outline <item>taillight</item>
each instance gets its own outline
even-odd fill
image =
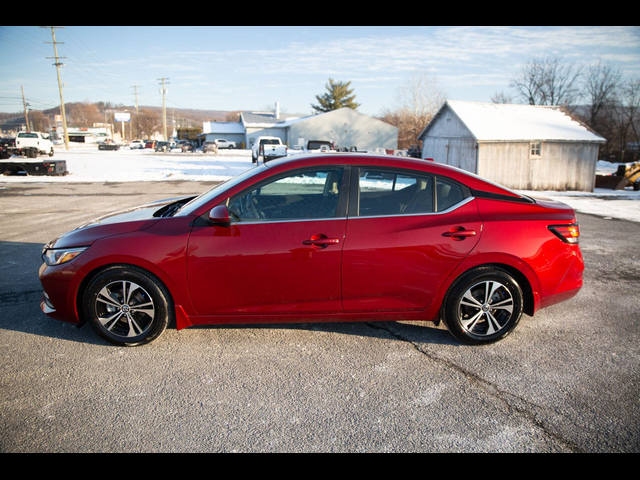
[[[577,224],[563,225],[553,225],[548,227],[550,231],[554,233],[556,236],[566,243],[573,244],[578,244],[580,235],[579,225]]]

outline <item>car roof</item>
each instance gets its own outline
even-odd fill
[[[320,165],[343,165],[366,166],[385,168],[397,168],[421,171],[428,174],[445,176],[461,183],[472,189],[493,193],[520,197],[522,196],[504,187],[493,183],[474,174],[455,167],[428,160],[397,156],[393,155],[371,154],[360,152],[319,153],[302,153],[274,160],[266,164],[270,169],[287,170],[293,168]]]

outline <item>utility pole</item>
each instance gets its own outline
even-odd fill
[[[28,116],[28,112],[27,107],[30,106],[26,103],[25,99],[23,86],[21,85],[22,96],[24,109],[26,125],[27,132],[28,131],[32,130],[30,128]]]
[[[139,112],[138,103],[138,85],[135,85],[131,87],[134,88],[135,98],[136,119],[135,123],[136,127],[136,130],[135,132],[136,138],[139,134],[139,127],[138,116]]]
[[[39,27],[42,28],[51,28],[52,36],[52,42],[43,42],[46,43],[52,43],[54,48],[54,57],[45,57],[48,59],[55,59],[55,63],[52,65],[56,66],[59,89],[61,104],[61,112],[63,124],[65,148],[69,151],[69,141],[66,117],[65,108],[62,89],[63,85],[61,80],[60,67],[65,65],[58,61],[67,57],[59,57],[57,50],[57,44],[64,44],[64,42],[56,42],[55,35],[55,29],[57,28],[62,29],[66,27],[59,27],[51,26],[49,27]]]
[[[163,114],[163,130],[164,140],[167,141],[168,139],[167,133],[166,112],[166,95],[167,91],[165,87],[165,81],[169,79],[167,78],[160,78],[162,79],[157,79],[163,83],[161,83],[162,87],[160,91],[163,97],[162,116]]]

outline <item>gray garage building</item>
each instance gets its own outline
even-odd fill
[[[240,145],[243,141],[246,148],[250,148],[259,136],[273,136],[278,137],[291,148],[297,145],[305,145],[308,140],[322,140],[329,141],[340,147],[357,147],[361,152],[378,148],[393,150],[397,149],[398,139],[398,129],[382,121],[369,117],[349,108],[344,108],[330,112],[308,116],[285,114],[278,112],[242,112],[238,123],[217,122],[205,122],[203,126],[205,139],[222,138],[235,141]]]
[[[362,114],[350,108],[344,108],[333,111],[286,121],[287,137],[287,142],[290,146],[301,145],[310,140],[327,140],[340,147],[356,147],[361,151],[374,150],[379,147],[389,150],[396,150],[398,143],[398,128],[376,119]]]
[[[607,141],[560,107],[492,104],[454,101],[447,101],[417,139],[423,142],[422,157],[464,169],[512,189],[531,190],[564,190],[593,191],[599,146]]]

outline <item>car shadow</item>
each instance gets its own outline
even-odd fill
[[[292,330],[333,333],[339,334],[400,341],[412,343],[417,343],[451,345],[460,345],[447,330],[437,325],[433,322],[411,322],[407,321],[391,322],[374,322],[363,321],[359,322],[333,322],[311,323],[263,324],[213,325],[188,327],[185,331],[195,329],[202,330],[217,329],[254,330],[259,329],[282,330]]]
[[[88,344],[106,345],[88,326],[82,327],[48,318],[40,309],[42,290],[38,276],[38,271],[41,264],[41,253],[44,244],[0,241],[0,254],[3,261],[0,265],[0,336],[5,332],[17,332]],[[238,330],[265,329],[294,330],[316,332],[329,332],[347,335],[402,341],[414,343],[455,344],[455,340],[442,327],[437,327],[431,322],[365,322],[343,323],[338,322],[316,323],[254,324],[196,326],[183,330],[179,333],[187,335],[190,330],[212,330],[233,329]],[[168,327],[175,330],[175,325]]]

